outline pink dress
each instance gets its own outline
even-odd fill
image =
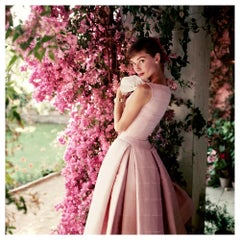
[[[148,83],[152,90],[152,98],[141,110],[136,118],[126,131],[122,132],[111,145],[102,164],[94,191],[92,200],[86,224],[84,234],[182,234],[186,233],[184,224],[191,218],[193,211],[193,206],[192,201],[184,190],[172,182],[155,148],[152,147],[147,138],[152,132],[163,116],[169,104],[171,95],[169,87],[158,84]]]

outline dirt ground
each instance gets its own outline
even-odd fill
[[[27,202],[28,210],[27,214],[25,214],[21,211],[18,211],[14,204],[6,206],[5,216],[9,216],[12,220],[13,226],[15,226],[17,230],[13,230],[14,235],[17,234],[52,234],[52,231],[56,229],[57,226],[60,222],[61,212],[57,212],[55,209],[55,205],[62,202],[64,198],[65,189],[64,184],[64,178],[59,174],[54,174],[39,181],[35,182],[35,184],[29,186],[21,190],[17,191],[16,195],[20,195],[24,197]]]

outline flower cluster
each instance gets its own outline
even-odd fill
[[[56,208],[62,211],[62,218],[57,230],[58,234],[78,234],[83,232],[87,214],[98,172],[102,161],[110,144],[116,136],[113,126],[113,100],[119,77],[119,65],[123,66],[125,48],[122,39],[122,30],[119,15],[119,11],[105,7],[98,6],[94,7],[80,7],[71,9],[59,6],[46,7],[38,6],[33,6],[29,18],[22,27],[23,34],[17,38],[14,45],[17,52],[23,56],[27,66],[32,72],[30,81],[35,88],[33,97],[38,101],[53,101],[55,107],[62,113],[69,112],[70,118],[68,126],[59,138],[60,142],[67,145],[64,157],[67,166],[61,171],[65,178],[66,196],[62,203],[58,204]],[[114,19],[110,22],[108,15],[114,11]],[[44,49],[44,54],[39,56]]]

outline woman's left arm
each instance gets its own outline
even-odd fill
[[[146,84],[142,84],[137,87],[137,89],[132,94],[131,98],[126,106],[124,106],[125,104],[125,100],[123,95],[122,95],[120,90],[118,89],[116,97],[116,101],[114,107],[114,127],[115,131],[119,133],[126,130],[138,115],[142,107],[150,100],[151,96],[151,88]]]

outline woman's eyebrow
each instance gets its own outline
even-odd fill
[[[144,55],[139,56],[136,60],[137,61],[141,58],[146,58],[146,56]],[[130,60],[130,63],[134,63],[134,61]]]
[[[139,60],[141,58],[145,58],[147,56],[143,55],[141,56],[140,56],[135,60]]]

